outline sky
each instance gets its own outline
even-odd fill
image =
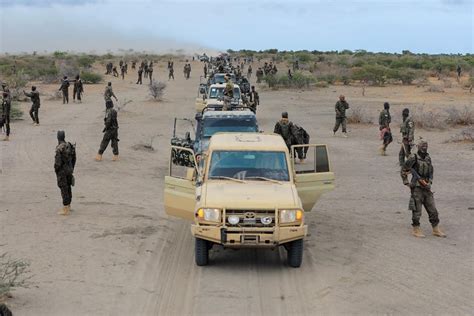
[[[57,51],[101,52],[133,49],[139,51],[169,52],[181,49],[186,51],[207,52],[244,49],[261,50],[275,48],[282,50],[298,50],[302,49],[326,51],[347,49],[354,50],[361,49],[377,52],[400,52],[405,49],[418,53],[473,53],[474,34],[474,0],[285,0],[270,1],[262,0],[134,0],[0,0],[0,53]]]

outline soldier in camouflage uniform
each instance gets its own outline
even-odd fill
[[[29,112],[31,118],[32,118],[34,126],[39,126],[39,117],[40,99],[39,92],[37,91],[35,86],[32,86],[31,91],[31,93],[28,93],[23,90],[23,92],[28,98],[29,96],[32,102],[32,105]]]
[[[68,215],[71,209],[72,191],[71,187],[74,186],[74,180],[73,173],[75,165],[76,159],[76,155],[74,146],[70,143],[65,141],[65,131],[58,131],[57,134],[58,143],[56,150],[54,168],[57,178],[57,184],[60,189],[63,203],[63,209],[57,214],[64,215]]]
[[[148,73],[150,82],[150,86],[152,84],[153,68],[153,63],[151,62],[148,68]]]
[[[113,152],[113,156],[112,160],[116,162],[119,158],[118,140],[118,128],[117,111],[113,107],[113,103],[109,102],[111,103],[106,103],[106,114],[104,118],[104,124],[105,126],[103,130],[104,135],[98,153],[96,157],[96,161],[102,161],[102,156],[108,145],[110,141]]]
[[[78,74],[74,82],[73,91],[73,101],[75,101],[76,97],[79,102],[82,102],[82,93],[84,92],[83,83]]]
[[[0,124],[0,130],[3,123],[5,126],[6,131],[6,135],[3,140],[4,141],[9,141],[10,129],[10,119],[11,103],[11,99],[9,95],[9,93],[4,91],[2,94],[3,97],[2,102],[1,110],[2,110],[0,118],[2,119],[2,124]]]
[[[138,79],[136,83],[136,84],[140,84],[141,86],[142,82],[143,68],[140,66],[138,70]]]
[[[406,158],[408,158],[411,153],[411,149],[413,145],[414,138],[414,134],[415,126],[413,121],[409,115],[409,109],[405,108],[402,113],[403,122],[402,123],[400,129],[402,136],[402,143],[401,148],[399,154],[399,162],[400,166],[403,166]]]
[[[288,113],[286,112],[282,112],[281,118],[275,125],[274,129],[274,133],[281,135],[287,146],[289,151],[291,151],[291,145],[293,145],[297,143],[297,141],[294,134],[295,130],[294,124],[288,119]]]
[[[349,107],[349,105],[346,101],[344,95],[340,95],[339,100],[335,105],[336,118],[335,125],[333,130],[334,136],[339,128],[340,125],[342,125],[342,132],[345,138],[346,136],[347,138],[347,132],[346,128],[347,120],[346,115],[346,111]]]
[[[104,93],[104,97],[106,104],[106,108],[107,106],[107,104],[111,104],[112,108],[113,107],[113,103],[112,98],[113,96],[117,102],[118,100],[118,99],[115,95],[112,88],[112,83],[110,82],[108,82],[108,84],[105,89]]]
[[[385,156],[386,154],[386,149],[389,143],[391,143],[393,139],[392,138],[391,132],[390,130],[391,116],[389,111],[390,107],[389,103],[385,101],[384,105],[384,109],[380,112],[379,119],[379,129],[381,133],[381,138],[383,141],[383,143],[380,149],[380,154]]]
[[[171,80],[171,77],[174,81],[174,69],[172,65],[169,69],[169,80]]]
[[[401,175],[404,185],[410,187],[411,193],[411,197],[409,205],[409,209],[412,210],[412,217],[413,235],[416,237],[425,237],[420,227],[420,222],[419,222],[422,212],[422,207],[424,206],[429,216],[429,220],[432,226],[432,235],[440,237],[447,237],[439,228],[439,222],[438,213],[431,188],[433,180],[433,175],[434,171],[430,156],[427,151],[428,147],[428,143],[425,141],[421,141],[418,145],[418,151],[406,160],[401,170]],[[408,181],[408,174],[412,174],[411,182]]]
[[[69,88],[70,84],[68,78],[67,80],[67,76],[64,76],[63,81],[62,79],[61,85],[59,89],[59,91],[62,91],[63,99],[63,104],[64,104],[68,103],[69,99],[68,97],[69,93]]]
[[[225,75],[225,79],[226,85],[224,89],[223,96],[223,107],[222,109],[223,111],[230,110],[231,104],[231,102],[233,98],[234,87],[233,84],[228,75]]]

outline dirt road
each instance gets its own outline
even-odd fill
[[[417,131],[417,135],[427,137],[435,169],[434,189],[442,225],[448,235],[446,239],[431,237],[416,239],[410,235],[410,213],[407,209],[409,193],[402,185],[397,164],[398,144],[390,144],[387,157],[377,156],[378,126],[349,126],[349,138],[332,137],[333,107],[338,95],[343,93],[350,104],[365,106],[376,118],[384,101],[391,101],[393,114],[399,112],[405,106],[472,106],[472,99],[457,86],[442,94],[431,94],[417,87],[368,88],[362,98],[360,88],[338,86],[310,91],[261,91],[261,104],[258,114],[260,128],[271,131],[282,110],[288,110],[291,120],[305,127],[315,142],[328,144],[337,181],[336,189],[323,197],[307,218],[310,234],[306,240],[303,265],[299,270],[286,267],[284,250],[225,250],[219,247],[211,252],[211,266],[195,267],[193,255],[194,245],[188,223],[167,217],[162,206],[163,178],[167,170],[169,140],[172,132],[172,120],[175,116],[193,118],[194,103],[201,67],[195,62],[191,80],[184,80],[180,70],[183,64],[176,61],[176,81],[169,82],[163,103],[149,101],[146,84],[135,86],[135,74],[129,74],[124,81],[112,78],[114,90],[120,101],[133,100],[119,114],[120,162],[113,162],[110,147],[99,164],[93,160],[102,136],[104,102],[101,96],[105,85],[85,86],[84,103],[64,105],[58,100],[49,100],[43,95],[39,127],[32,126],[26,112],[25,120],[12,123],[11,142],[0,142],[0,251],[31,261],[32,280],[30,288],[16,290],[9,303],[16,315],[301,315],[328,314],[470,314],[474,308],[473,188],[474,154],[471,144],[444,144],[456,131]],[[66,139],[77,143],[76,185],[73,189],[72,213],[67,219],[56,214],[61,204],[53,168],[57,129],[66,129]],[[168,74],[161,63],[155,70],[155,78],[162,79]],[[38,84],[39,91],[50,93],[58,87]],[[428,234],[429,225],[425,212],[422,218],[422,227]],[[154,151],[146,150],[153,137]]]

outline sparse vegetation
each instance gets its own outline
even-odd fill
[[[150,95],[154,98],[152,99],[156,101],[161,101],[164,94],[164,92],[166,88],[166,83],[152,80],[154,81],[149,85],[149,91]]]
[[[316,82],[316,78],[310,74],[306,74],[301,72],[294,72],[291,79],[287,74],[266,75],[263,80],[267,83],[269,87],[273,89],[284,88],[302,88],[307,87]]]
[[[17,120],[21,119],[23,115],[23,111],[19,108],[19,104],[16,102],[12,102],[10,113],[10,116],[11,120]]]
[[[9,295],[12,290],[19,287],[28,287],[28,281],[31,277],[29,275],[29,268],[30,264],[26,261],[21,259],[13,259],[5,253],[0,256],[0,298],[4,296]]]
[[[441,112],[432,110],[426,111],[420,107],[411,110],[411,116],[416,126],[416,127],[426,129],[445,129],[447,126],[446,119]]]
[[[452,142],[463,142],[474,143],[474,127],[470,127],[463,129],[461,132],[451,137],[450,139],[446,141],[447,143]]]
[[[372,124],[373,122],[373,117],[363,108],[359,106],[353,106],[348,110],[349,114],[347,117],[347,122],[353,124]]]
[[[474,123],[474,110],[471,108],[467,106],[466,105],[463,109],[459,109],[455,107],[452,107],[445,110],[448,116],[446,120],[447,124],[454,126],[457,125],[473,125]]]
[[[96,84],[102,82],[103,78],[104,77],[100,74],[87,71],[83,71],[80,76],[84,83],[92,84]]]

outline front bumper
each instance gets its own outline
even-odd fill
[[[208,226],[193,224],[191,227],[191,231],[193,236],[213,242],[231,248],[242,248],[246,247],[257,248],[272,248],[291,241],[304,238],[307,234],[307,225],[293,226],[272,227],[271,229],[267,228],[248,228],[217,226]]]

